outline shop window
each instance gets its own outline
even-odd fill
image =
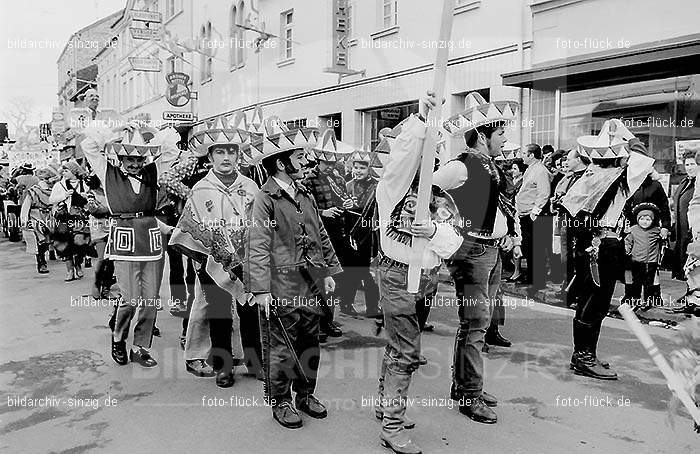
[[[373,151],[380,142],[380,132],[385,128],[393,128],[410,115],[419,112],[419,105],[417,101],[395,105],[385,106],[375,109],[363,112],[363,143],[369,145]]]
[[[324,131],[328,129],[333,129],[336,137],[338,140],[342,140],[342,113],[336,113],[331,115],[323,116],[319,116],[319,124],[318,126],[321,131]]]
[[[532,131],[531,142],[539,144],[543,146],[547,144],[554,144],[555,140],[555,125],[556,121],[555,117],[556,93],[552,91],[532,90],[531,95],[531,118],[533,126]]]
[[[700,84],[700,75],[694,75],[631,83],[577,91],[561,93],[560,148],[569,148],[575,146],[577,137],[588,134],[597,134],[605,120],[618,117],[647,147],[649,155],[656,159],[655,167],[659,172],[674,175],[682,172],[676,154],[676,141],[700,139],[700,128],[697,123],[700,112],[697,99],[697,88]]]

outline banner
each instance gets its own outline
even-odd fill
[[[47,166],[50,162],[55,161],[60,162],[60,150],[28,150],[24,151],[20,150],[11,150],[8,152],[9,166],[10,169],[15,169],[25,163],[30,163],[38,168]]]

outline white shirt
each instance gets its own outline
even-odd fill
[[[445,191],[462,186],[467,181],[468,175],[468,171],[464,163],[458,160],[453,160],[440,167],[433,175],[433,183]],[[499,206],[496,213],[492,235],[488,237],[482,235],[470,234],[470,236],[489,239],[501,238],[507,235],[508,231],[507,222],[506,218]]]
[[[279,185],[281,189],[288,193],[292,199],[294,199],[296,194],[296,190],[294,185],[292,184],[287,183],[273,176],[274,181]]]

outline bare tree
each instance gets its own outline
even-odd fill
[[[7,107],[2,109],[3,116],[7,118],[14,130],[14,136],[17,137],[24,134],[26,122],[35,114],[35,102],[33,98],[25,96],[17,96],[9,99],[7,103]]]

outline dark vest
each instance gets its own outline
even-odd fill
[[[463,162],[467,169],[468,177],[465,183],[459,187],[448,191],[452,196],[463,220],[465,226],[461,233],[465,235],[470,232],[480,235],[489,236],[493,231],[500,192],[505,189],[506,180],[492,160],[482,154],[473,152],[464,152],[455,159]]]
[[[107,253],[113,260],[138,261],[151,261],[158,260],[162,253],[162,240],[161,233],[154,215],[157,201],[157,169],[155,164],[146,165],[140,175],[141,183],[139,193],[135,193],[127,175],[117,167],[108,162],[104,184],[104,191],[111,214],[116,216],[111,219]]]

